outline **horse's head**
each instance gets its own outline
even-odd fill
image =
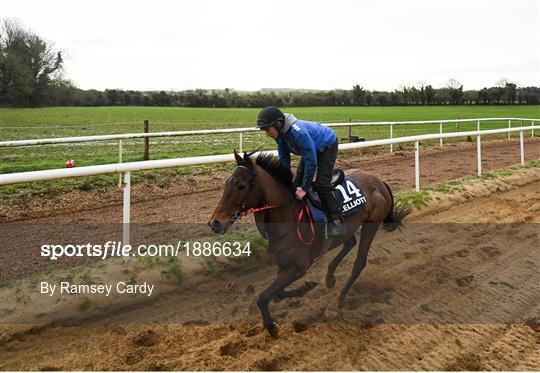
[[[224,234],[231,225],[240,217],[240,213],[250,207],[249,203],[256,203],[256,201],[249,201],[250,198],[257,198],[252,194],[255,184],[255,163],[249,158],[253,153],[244,153],[243,158],[234,150],[234,155],[237,163],[237,167],[226,181],[224,191],[221,200],[212,215],[208,224],[214,233]]]

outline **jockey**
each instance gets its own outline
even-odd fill
[[[304,198],[309,188],[313,186],[320,196],[322,203],[330,218],[331,223],[328,227],[328,237],[335,237],[346,233],[341,207],[335,197],[331,183],[331,178],[337,156],[338,144],[336,135],[332,129],[315,122],[306,121],[297,119],[291,114],[284,114],[278,107],[270,106],[262,109],[257,118],[257,127],[262,130],[277,143],[280,162],[291,168],[291,153],[301,156],[294,183],[297,187],[295,194],[296,198],[300,200]],[[315,183],[313,180],[316,174]]]

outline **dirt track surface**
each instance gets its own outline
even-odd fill
[[[106,314],[91,325],[38,327],[14,334],[7,332],[0,337],[1,369],[55,369],[200,370],[540,370],[540,322],[539,277],[540,253],[540,177],[539,170],[532,169],[526,182],[516,179],[511,182],[495,184],[490,195],[483,188],[475,199],[474,189],[453,199],[453,204],[410,218],[403,233],[378,233],[368,259],[368,265],[350,292],[344,310],[336,311],[333,300],[349,274],[356,250],[347,257],[336,273],[337,288],[325,289],[323,282],[326,265],[335,254],[331,252],[313,266],[305,279],[322,283],[303,298],[283,301],[270,307],[281,325],[280,337],[273,339],[259,326],[259,315],[254,303],[256,295],[273,279],[275,268],[264,267],[245,275],[226,273],[216,278],[189,280],[177,291],[161,296],[149,304]],[[306,330],[295,330],[291,323],[299,319]]]
[[[43,269],[51,262],[39,256],[38,247],[44,243],[64,241],[73,242],[74,235],[85,242],[89,242],[87,236],[106,242],[111,239],[119,240],[122,220],[121,191],[103,193],[75,192],[50,199],[36,199],[25,205],[0,206],[0,222],[29,225],[25,228],[4,226],[2,231],[3,241],[0,268],[0,280],[25,276]],[[224,183],[228,173],[218,172],[211,175],[199,175],[186,177],[185,182],[164,190],[143,185],[133,185],[131,217],[133,223],[147,224],[139,233],[140,237],[167,235],[174,231],[175,238],[207,236],[211,234],[206,222],[219,201]],[[476,174],[476,144],[457,145],[453,144],[422,150],[420,155],[421,185],[428,185],[438,181],[454,179]],[[397,151],[393,154],[387,153],[382,155],[362,154],[352,157],[342,157],[337,166],[343,169],[361,168],[376,175],[390,184],[394,191],[414,188],[414,153],[410,151]],[[519,142],[515,140],[482,143],[483,172],[505,167],[519,162]],[[525,140],[525,161],[540,159],[540,138]],[[66,267],[79,262],[71,259],[56,261],[55,266]],[[77,226],[84,228],[84,224],[100,224],[90,228],[77,231]]]

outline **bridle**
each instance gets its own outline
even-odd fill
[[[250,193],[246,199],[242,204],[239,210],[235,211],[235,212],[230,219],[232,223],[233,222],[239,219],[244,216],[248,215],[251,213],[255,213],[263,211],[270,209],[282,207],[278,205],[273,205],[265,204],[260,207],[256,207],[248,208],[248,202],[251,200],[253,192],[257,189],[259,192],[263,192],[260,188],[254,188],[256,177],[256,172],[247,167],[243,165],[238,165],[237,168],[245,169],[250,173],[252,177],[250,183],[251,188]]]

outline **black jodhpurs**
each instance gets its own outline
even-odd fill
[[[329,213],[339,213],[341,209],[336,200],[333,192],[333,188],[331,185],[331,179],[337,156],[338,148],[338,142],[336,139],[336,142],[321,152],[317,152],[317,165],[316,178],[313,184],[313,188],[318,192],[324,207]],[[295,180],[295,185],[300,185],[303,178],[304,170],[303,160],[301,159],[299,163]]]

